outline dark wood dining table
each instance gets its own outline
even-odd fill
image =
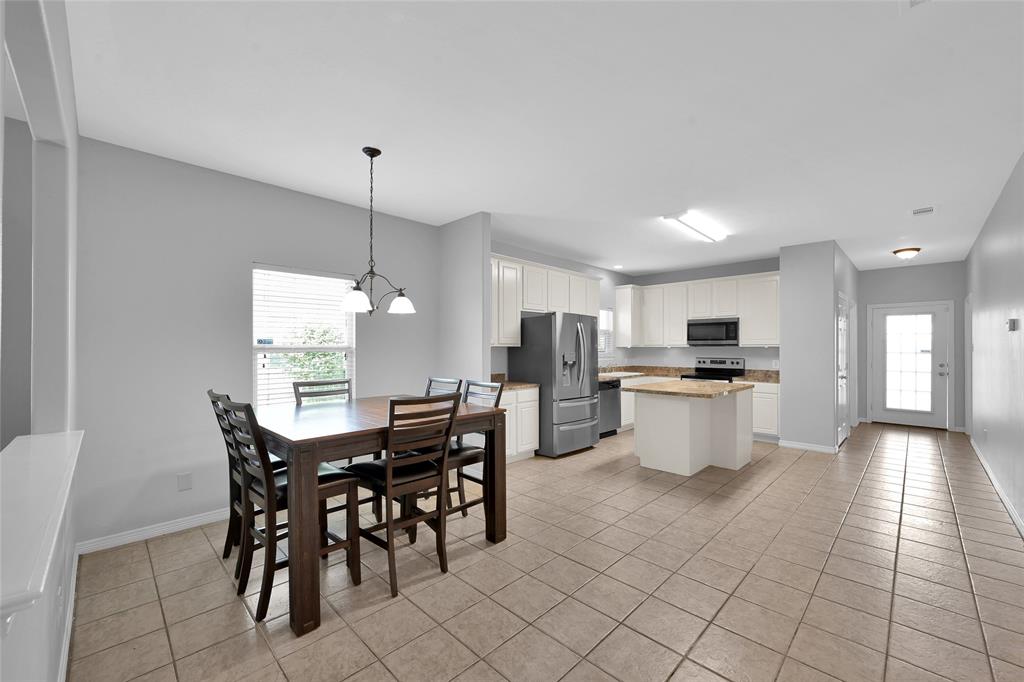
[[[307,404],[300,407],[289,404],[264,406],[259,409],[257,416],[270,451],[287,461],[288,497],[289,612],[291,629],[300,636],[320,626],[319,588],[320,552],[319,510],[317,488],[317,464],[381,452],[386,448],[390,396],[380,396],[341,401]],[[462,435],[480,432],[485,433],[484,500],[486,540],[497,543],[506,538],[505,421],[504,409],[463,403],[459,408],[452,435]]]

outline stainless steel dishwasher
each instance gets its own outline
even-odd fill
[[[601,438],[616,434],[621,425],[621,383],[619,379],[599,380],[599,434]]]

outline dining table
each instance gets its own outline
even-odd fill
[[[390,399],[398,395],[359,398],[345,401],[328,401],[297,406],[290,404],[265,405],[259,408],[257,417],[269,450],[287,462],[288,490],[288,559],[289,617],[292,631],[300,637],[320,626],[320,535],[317,468],[319,464],[383,452],[387,447]],[[455,418],[453,436],[484,433],[484,487],[485,536],[488,542],[499,543],[506,539],[505,412],[503,408],[461,403]]]

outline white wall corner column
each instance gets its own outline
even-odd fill
[[[438,227],[440,242],[439,291],[441,299],[437,367],[438,375],[486,380],[490,378],[491,275],[490,271],[491,217],[489,213],[480,212]]]

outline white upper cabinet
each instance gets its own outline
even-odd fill
[[[675,283],[664,286],[664,345],[669,346],[687,346],[687,283]]]
[[[615,347],[632,347],[642,345],[642,338],[640,326],[641,318],[641,312],[640,289],[631,285],[617,287],[615,293],[614,327]]]
[[[586,301],[587,301],[585,314],[597,317],[600,312],[600,280],[595,280],[589,279],[586,281],[587,287]]]
[[[498,331],[500,311],[499,308],[499,290],[498,261],[495,259],[491,259],[491,320],[490,343],[493,346],[498,344]]]
[[[649,286],[642,288],[642,333],[645,346],[664,346],[664,286]]]
[[[615,343],[617,347],[656,346],[675,347],[688,345],[687,326],[688,319],[736,317],[740,320],[740,346],[777,346],[779,342],[779,277],[778,272],[754,275],[682,282],[642,287],[630,285],[616,287],[615,320]]]
[[[554,312],[570,312],[570,275],[559,271],[549,270],[547,274],[548,278],[548,290],[547,311]]]
[[[576,314],[587,314],[587,279],[581,276],[574,275],[570,275],[569,308],[569,312]]]
[[[717,279],[712,281],[712,317],[735,317],[739,315],[738,298],[738,279]]]
[[[519,346],[521,342],[520,315],[521,311],[536,312],[570,312],[598,316],[600,307],[600,281],[581,274],[559,270],[542,265],[494,255],[491,259],[491,317],[490,346]]]
[[[690,319],[697,318],[707,318],[713,316],[712,299],[712,286],[711,281],[696,281],[688,283],[688,315]]]
[[[530,265],[523,265],[523,272],[522,295],[523,293],[522,309],[528,311],[543,312],[547,310],[548,302],[548,271],[542,267]]]
[[[738,283],[738,315],[740,319],[740,346],[774,346],[779,344],[779,276],[771,276],[741,279]]]
[[[498,334],[498,345],[519,346],[521,337],[520,312],[522,266],[516,263],[499,261],[498,266],[499,294],[498,309],[499,313]]]

